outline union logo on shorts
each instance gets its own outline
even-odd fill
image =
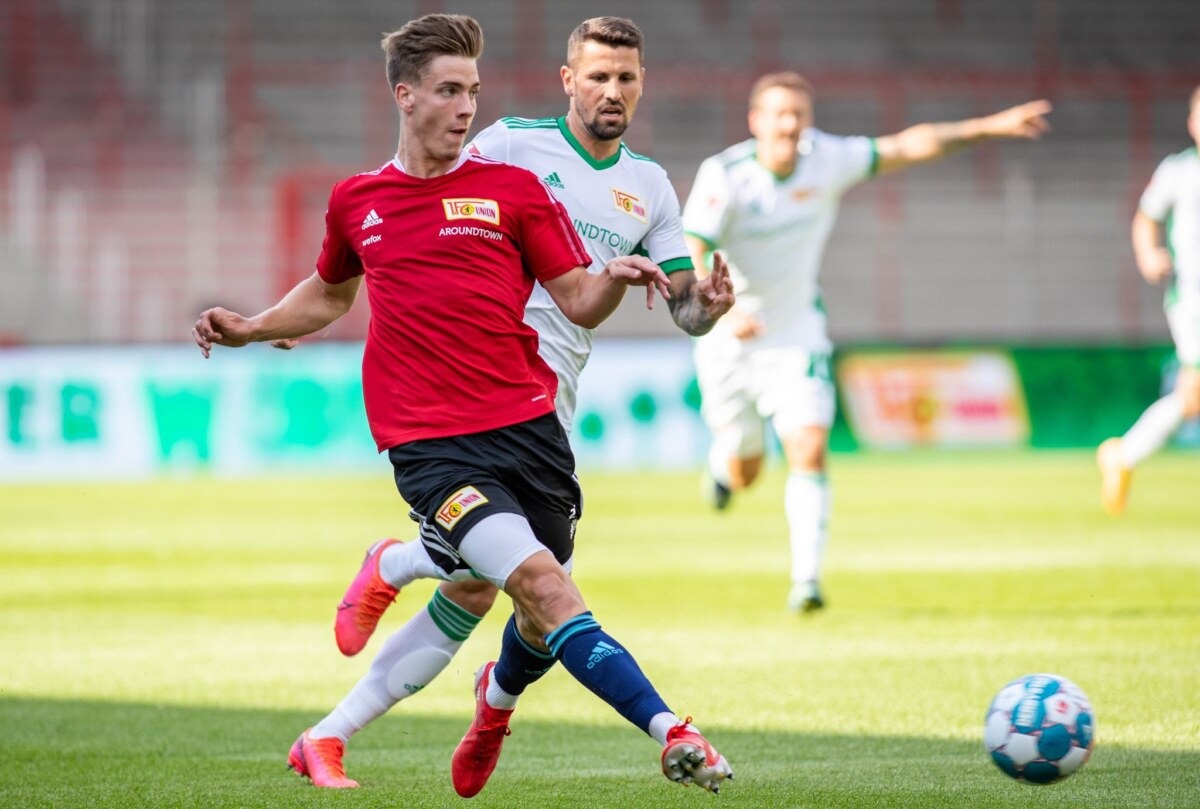
[[[470,198],[442,198],[446,220],[471,219],[486,222],[496,225],[500,224],[499,204],[494,200]]]
[[[452,530],[455,524],[470,511],[478,506],[488,503],[489,501],[475,486],[467,486],[458,490],[447,499],[437,511],[435,521],[448,531]]]
[[[625,213],[631,216],[644,224],[647,223],[647,213],[639,198],[627,192],[617,189],[614,187],[610,187],[613,195],[614,205],[616,209]]]

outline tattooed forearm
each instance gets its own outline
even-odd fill
[[[701,297],[697,295],[695,289],[697,280],[693,272],[687,271],[678,271],[669,276],[671,283],[671,297],[668,303],[672,317],[677,326],[691,336],[702,336],[711,330],[717,319],[707,310]]]

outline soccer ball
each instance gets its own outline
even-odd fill
[[[1019,781],[1037,784],[1048,784],[1065,778],[1079,769],[1089,758],[1094,745],[1095,717],[1090,701],[1075,684],[1063,677],[1051,674],[1034,674],[1021,677],[1005,685],[993,699],[987,710],[984,729],[984,742],[995,764],[1006,774]]]

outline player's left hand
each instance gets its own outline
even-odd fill
[[[1040,99],[1009,108],[985,117],[987,133],[993,137],[1037,139],[1050,130],[1049,122],[1045,118],[1052,110],[1052,104],[1046,99]]]
[[[697,281],[695,287],[695,292],[702,304],[706,314],[711,321],[715,321],[728,312],[736,302],[734,292],[733,283],[730,277],[728,267],[721,254],[718,252],[713,254],[713,265],[709,274]]]
[[[282,338],[270,342],[271,347],[282,350],[291,350],[300,344],[300,340],[297,338]]]
[[[653,309],[656,289],[666,301],[670,299],[669,284],[666,274],[653,262],[643,256],[632,255],[614,258],[605,265],[605,269],[611,277],[629,286],[643,286],[647,288],[647,309]]]

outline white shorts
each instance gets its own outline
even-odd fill
[[[539,333],[539,355],[558,376],[558,388],[555,401],[556,410],[560,423],[567,435],[571,434],[576,403],[579,377],[590,356],[591,336],[589,332],[570,323],[558,309],[526,308],[524,321]]]
[[[751,457],[762,454],[765,448],[764,427],[769,419],[778,436],[786,436],[810,425],[828,429],[832,426],[835,412],[835,391],[830,371],[829,352],[814,352],[794,347],[773,348],[745,351],[740,344],[725,340],[715,341],[697,340],[695,360],[702,399],[702,416],[712,433],[736,433],[736,441],[730,439],[730,448],[736,447],[737,457]]]
[[[1165,311],[1171,335],[1174,342],[1179,363],[1183,366],[1200,369],[1200,300],[1190,298],[1174,302],[1166,306]]]

